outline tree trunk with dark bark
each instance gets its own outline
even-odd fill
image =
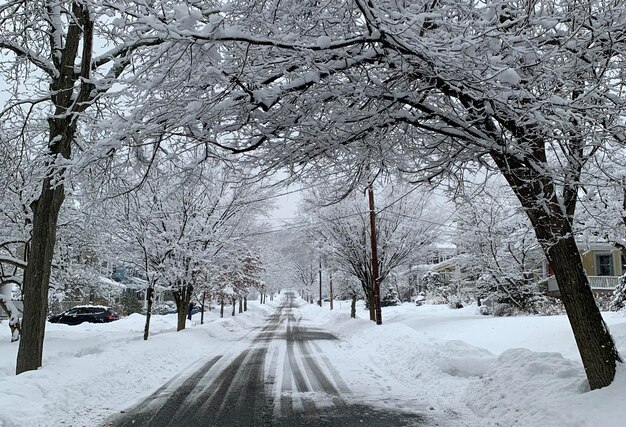
[[[17,374],[39,368],[42,364],[43,345],[48,307],[48,291],[52,262],[56,240],[56,231],[59,213],[64,200],[65,161],[71,160],[71,150],[77,131],[78,116],[90,106],[97,92],[89,77],[92,69],[93,37],[93,23],[87,6],[79,2],[73,2],[71,8],[72,19],[64,30],[64,34],[51,34],[63,30],[51,24],[49,42],[50,62],[54,69],[50,81],[50,99],[54,110],[48,120],[48,141],[45,153],[47,157],[45,161],[47,168],[39,196],[31,203],[32,217],[31,245],[23,280],[22,292],[24,305],[20,344],[18,350],[16,369]],[[82,53],[78,55],[82,39]]]
[[[562,300],[568,316],[587,376],[591,390],[607,386],[612,382],[616,372],[616,364],[622,361],[609,331],[595,302],[573,235],[570,234],[548,248],[544,248],[549,262],[555,274]]]
[[[187,311],[185,307],[178,307],[178,303],[177,305],[177,331],[179,331],[185,329],[186,325],[186,323]]]
[[[576,197],[575,191],[569,191],[569,197],[563,197],[563,203],[559,201],[554,183],[549,177],[540,175],[531,168],[512,158],[505,158],[498,154],[491,154],[521,203],[533,227],[539,242],[554,272],[564,306],[573,331],[590,387],[593,390],[610,385],[616,373],[616,365],[622,361],[614,342],[595,302],[577,247],[571,224],[575,209]],[[546,161],[537,154],[539,160]]]
[[[232,298],[232,314],[230,315],[235,316],[236,312],[236,299],[234,298]]]
[[[224,308],[225,304],[224,303],[224,297],[222,296],[220,300],[220,318],[223,318],[224,316]]]
[[[244,311],[247,311],[248,307],[247,309],[247,297],[244,297],[243,302],[244,300]]]
[[[151,311],[153,302],[154,292],[154,288],[151,286],[149,286],[146,291],[146,299],[147,303],[146,314],[146,319],[144,328],[144,332],[143,339],[147,340],[149,336],[149,331],[151,316]]]
[[[204,290],[202,295],[201,312],[201,326],[204,322],[204,315],[205,305],[206,293]]]
[[[193,290],[193,285],[183,285],[179,284],[177,289],[172,292],[177,308],[177,331],[185,329],[186,325],[186,320],[188,308],[191,301]]]
[[[333,280],[332,269],[329,274],[330,274],[329,281],[329,294],[330,306],[330,310],[333,310],[333,297],[334,299],[333,292],[333,285],[332,278]]]
[[[238,311],[240,314],[243,313],[243,300],[241,297],[239,300],[239,306]]]
[[[24,309],[21,327],[21,338],[19,344],[16,369],[16,374],[37,369],[42,365],[43,346],[46,320],[48,313],[48,294],[51,269],[56,239],[56,232],[59,213],[64,200],[64,187],[62,182],[64,170],[53,169],[44,180],[39,197],[31,205],[33,215],[30,253],[24,275],[22,290]],[[52,165],[56,158],[70,159],[71,155],[71,145],[76,132],[76,124],[68,118],[62,119],[50,118],[48,122],[50,130],[49,148],[51,160],[47,162]]]

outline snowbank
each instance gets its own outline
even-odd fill
[[[626,426],[626,408],[622,402],[626,387],[626,367],[621,366],[614,383],[609,387],[589,393],[583,369],[566,316],[529,316],[501,318],[480,315],[475,306],[453,311],[446,306],[415,306],[409,303],[383,309],[383,325],[377,326],[367,319],[369,314],[361,305],[357,311],[359,319],[350,319],[345,308],[338,314],[310,305],[307,312],[349,344],[351,357],[345,363],[346,372],[350,372],[349,366],[375,364],[384,378],[394,378],[406,388],[414,406],[427,408],[426,412],[438,425],[455,426],[560,426],[564,427],[597,426],[619,427]],[[622,354],[626,354],[626,318],[624,313],[603,313]]]

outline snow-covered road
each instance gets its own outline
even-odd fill
[[[105,424],[118,427],[221,426],[385,426],[393,427],[423,425],[427,419],[418,412],[408,413],[371,407],[355,400],[349,387],[322,348],[329,346],[337,350],[337,337],[321,329],[308,326],[299,309],[299,304],[292,292],[285,292],[281,303],[244,350],[210,358],[189,373],[177,376],[138,405]],[[371,370],[363,372],[362,379],[375,375]]]

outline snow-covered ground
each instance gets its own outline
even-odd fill
[[[324,345],[324,352],[354,392],[355,399],[371,399],[369,403],[423,411],[441,426],[626,426],[626,408],[622,403],[626,390],[626,370],[621,367],[614,385],[594,392],[585,391],[584,374],[567,320],[564,316],[497,318],[478,315],[475,306],[455,311],[443,306],[416,306],[409,304],[384,309],[382,327],[364,319],[368,313],[359,306],[359,319],[349,319],[349,302],[335,302],[334,312],[302,302],[303,322],[330,330],[342,340]],[[264,317],[272,311],[276,301],[265,306],[251,301],[249,312],[220,320],[213,311],[205,314],[205,324],[200,326],[198,314],[185,331],[175,333],[175,315],[153,316],[152,335],[146,343],[142,339],[144,316],[134,315],[109,324],[72,326],[48,324],[42,369],[17,376],[13,375],[18,343],[11,343],[7,322],[0,326],[0,426],[93,426],[148,395],[182,370],[188,370],[212,356],[245,348]],[[626,316],[621,313],[604,313],[622,354],[626,354]]]

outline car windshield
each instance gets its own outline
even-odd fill
[[[79,310],[78,308],[73,308],[69,310],[64,314],[72,315],[74,314],[78,314]]]

